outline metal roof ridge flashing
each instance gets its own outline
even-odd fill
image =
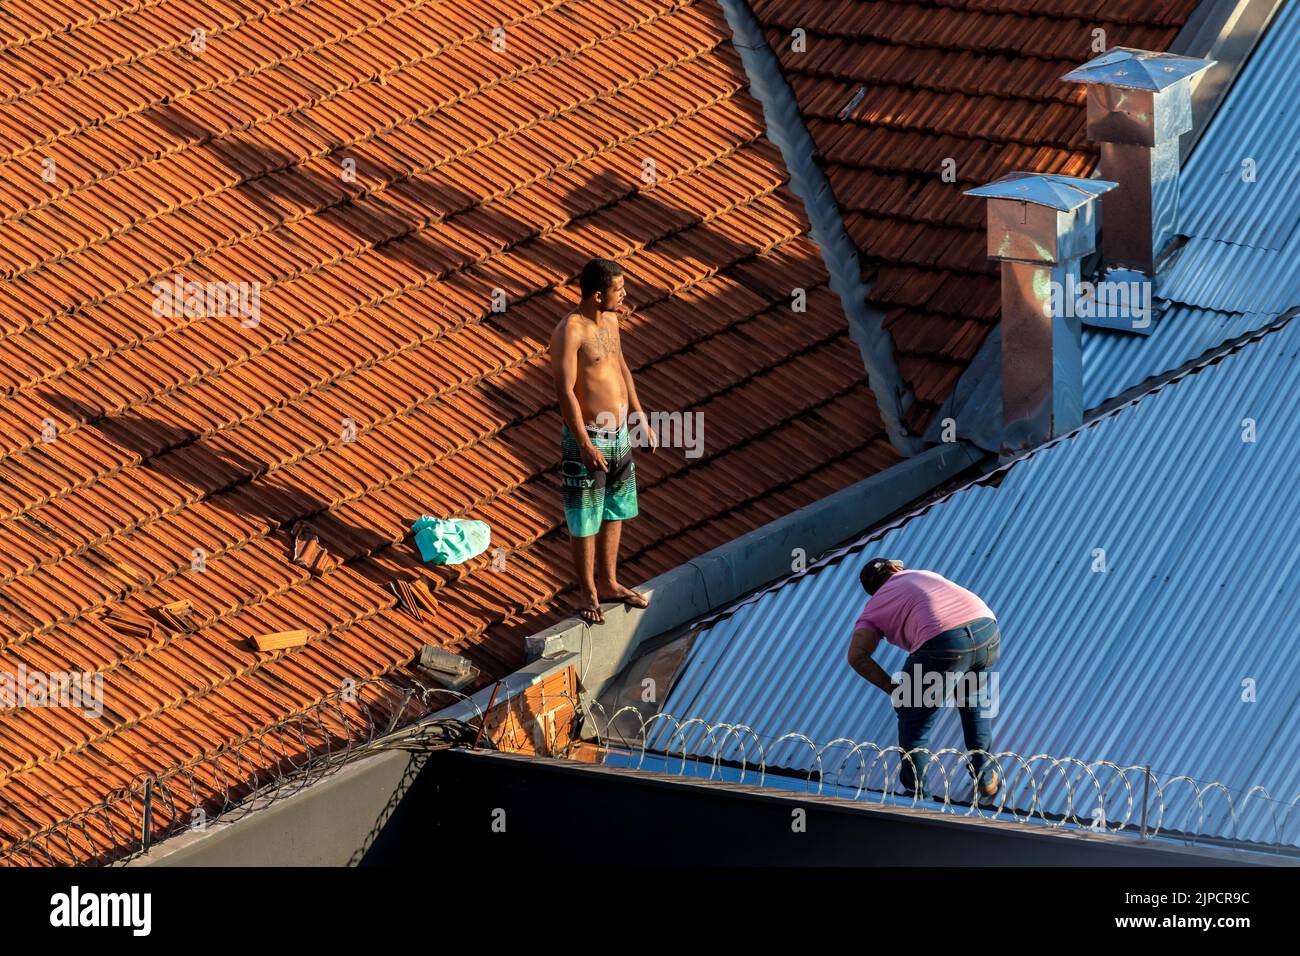
[[[1242,351],[1246,345],[1281,330],[1300,312],[1299,304],[1266,326],[1223,343],[1157,378],[1140,391],[1113,405],[1104,404],[1086,414],[1083,422],[1071,430],[1002,462],[987,474],[973,479],[934,503],[939,504],[965,488],[976,486],[1008,470],[1015,465],[1057,445],[1074,438],[1085,430],[1138,404],[1143,400],[1225,358]]]
[[[926,449],[922,439],[909,433],[902,420],[915,398],[899,371],[892,335],[884,326],[884,315],[867,306],[867,293],[856,248],[849,239],[840,211],[825,174],[814,158],[816,150],[780,64],[746,0],[719,0],[755,99],[762,105],[767,136],[779,149],[788,172],[791,189],[802,202],[829,276],[829,285],[838,297],[848,322],[851,337],[857,346],[891,444],[904,455],[912,456]]]
[[[1209,366],[1244,350],[1245,346],[1281,330],[1300,312],[1300,305],[1285,312],[1275,321],[1259,329],[1220,344],[1177,368],[1148,380],[1149,384],[1136,386],[1142,391],[1130,390],[1122,401],[1113,398],[1114,404],[1106,403],[1087,413],[1082,423],[1069,431],[1002,463],[987,475],[973,479],[962,488],[978,485],[1045,450],[1076,437],[1085,430],[1134,406],[1165,388],[1201,371]],[[958,488],[942,500],[963,489]]]
[[[1169,46],[1167,53],[1215,59],[1218,63],[1193,83],[1192,98],[1193,128],[1180,137],[1180,151],[1185,163],[1224,102],[1286,0],[1202,0]]]

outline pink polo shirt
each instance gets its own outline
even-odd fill
[[[938,634],[981,618],[994,618],[994,614],[978,596],[936,573],[923,570],[904,570],[894,574],[871,596],[855,624],[855,630],[868,626],[874,627],[882,633],[887,641],[910,653]]]

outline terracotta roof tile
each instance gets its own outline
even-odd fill
[[[984,207],[960,193],[1017,169],[1088,176],[1097,158],[1084,133],[1084,90],[1058,78],[1092,55],[1093,29],[1104,29],[1106,44],[1165,50],[1197,4],[1197,0],[1165,0],[1138,4],[1117,0],[949,0],[921,3],[898,0],[753,0],[752,6],[784,68],[863,263],[869,303],[884,313],[894,338],[900,370],[918,398],[905,423],[920,432],[976,352],[1000,310],[998,279],[985,256]],[[792,49],[791,30],[805,30],[806,51]],[[955,180],[944,182],[944,160],[955,162]]]
[[[897,461],[778,151],[769,143],[720,10],[712,0],[634,0],[612,3],[361,0],[269,0],[256,4],[92,0],[59,6],[15,0],[0,30],[0,210],[9,240],[0,247],[0,669],[92,670],[105,675],[105,712],[97,719],[58,709],[22,709],[0,719],[0,844],[22,839],[139,778],[231,747],[222,772],[242,780],[271,759],[249,736],[334,694],[344,682],[384,676],[400,685],[419,646],[431,640],[467,655],[492,679],[523,664],[522,636],[563,617],[569,602],[568,553],[553,474],[559,421],[544,354],[551,328],[572,302],[575,272],[594,253],[626,259],[631,303],[624,344],[647,407],[704,413],[705,455],[669,448],[638,459],[643,515],[626,533],[627,575],[641,580]],[[420,512],[487,519],[506,560],[501,572],[488,554],[450,569],[423,565],[406,532]],[[260,284],[258,321],[154,307],[176,278]],[[439,608],[416,623],[387,587],[394,578],[425,580]],[[199,764],[177,813],[224,791],[223,773]],[[311,633],[305,646],[258,653],[249,638],[299,627]],[[180,630],[155,610],[178,600],[191,605]],[[295,535],[312,535],[312,560],[295,564]],[[102,847],[115,841],[100,818],[85,825]],[[807,311],[791,319],[792,289],[807,289]],[[97,853],[78,831],[68,860]],[[206,24],[204,51],[189,48],[194,23]],[[505,27],[506,49],[492,50],[495,26]],[[56,162],[52,181],[40,177],[44,157]]]

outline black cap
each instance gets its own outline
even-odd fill
[[[873,595],[883,582],[895,573],[904,569],[903,563],[896,559],[876,558],[867,562],[860,574],[860,581],[864,589]]]

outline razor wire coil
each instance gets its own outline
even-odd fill
[[[96,865],[120,862],[144,852],[152,844],[190,829],[203,829],[212,820],[234,821],[257,809],[291,796],[374,750],[396,746],[416,746],[449,739],[445,728],[419,719],[457,700],[468,701],[464,694],[439,687],[401,686],[384,678],[373,678],[336,692],[299,711],[202,756],[158,773],[137,775],[127,786],[111,789],[101,801],[0,849],[0,866]]]
[[[689,766],[708,771],[693,775],[720,781],[724,766],[733,769],[736,783],[768,786],[770,776],[802,780],[810,792],[960,815],[1153,838],[1163,836],[1199,843],[1223,841],[1292,847],[1300,844],[1300,793],[1288,802],[1256,784],[1243,792],[1218,781],[1204,781],[1185,774],[1162,774],[1146,766],[1070,756],[920,748],[910,749],[841,737],[822,745],[797,732],[766,738],[747,725],[698,717],[680,718],[662,711],[647,717],[633,704],[607,715],[597,704],[589,715],[601,742],[634,769],[644,769],[648,762],[661,762],[665,772],[685,777]],[[993,798],[981,798],[974,785],[976,756],[996,772],[1000,786]],[[904,790],[897,771],[923,754],[926,760],[921,790]],[[793,749],[809,756],[803,762],[772,756]],[[1267,837],[1248,837],[1262,825]]]

